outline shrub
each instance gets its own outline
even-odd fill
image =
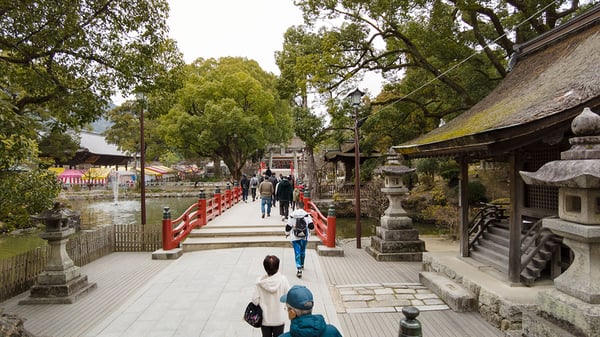
[[[32,226],[31,216],[51,207],[54,200],[60,192],[61,186],[54,174],[47,170],[38,168],[33,170],[21,172],[7,171],[0,173],[0,218],[5,222],[5,230],[11,230],[21,228],[27,228]]]
[[[445,206],[437,205],[433,205],[426,208],[422,212],[425,220],[430,220],[434,221],[436,225],[440,228],[441,232],[448,234],[454,238],[454,239],[458,238],[458,226],[459,222],[458,211],[458,207],[446,205]]]
[[[469,197],[468,201],[470,205],[474,205],[479,203],[482,202],[487,202],[488,200],[486,196],[486,189],[484,185],[479,181],[469,181],[468,188],[469,194],[468,192]]]
[[[440,176],[446,180],[448,185],[452,187],[457,185],[459,180],[460,168],[458,163],[454,160],[444,161],[439,163],[439,167],[438,171]]]

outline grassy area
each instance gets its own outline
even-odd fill
[[[46,241],[39,237],[39,232],[36,233],[33,233],[17,235],[0,235],[0,259],[9,257],[17,255],[39,247],[46,246]]]

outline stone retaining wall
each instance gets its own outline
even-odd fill
[[[484,319],[494,326],[503,331],[522,330],[522,318],[524,310],[531,310],[536,306],[536,302],[528,303],[515,303],[504,298],[499,295],[492,289],[488,289],[485,284],[480,284],[467,275],[462,275],[451,267],[447,266],[436,260],[435,256],[424,254],[423,263],[423,270],[427,271],[443,273],[454,281],[461,284],[466,288],[474,293],[476,298],[478,311]]]

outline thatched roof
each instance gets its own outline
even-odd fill
[[[409,142],[392,148],[407,158],[413,158],[433,156],[452,156],[468,154],[474,157],[494,156],[538,141],[544,137],[552,136],[561,138],[569,129],[570,120],[582,111],[585,106],[597,111],[600,100],[600,4],[584,14],[537,38],[517,47],[518,61],[506,78],[485,98],[466,112],[438,128]]]

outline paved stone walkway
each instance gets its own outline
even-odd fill
[[[373,283],[371,284],[362,284],[340,285],[334,286],[341,298],[346,313],[384,313],[401,312],[402,308],[406,306],[412,306],[416,307],[421,311],[448,310],[449,308],[437,295],[433,293],[423,285],[419,283]]]

